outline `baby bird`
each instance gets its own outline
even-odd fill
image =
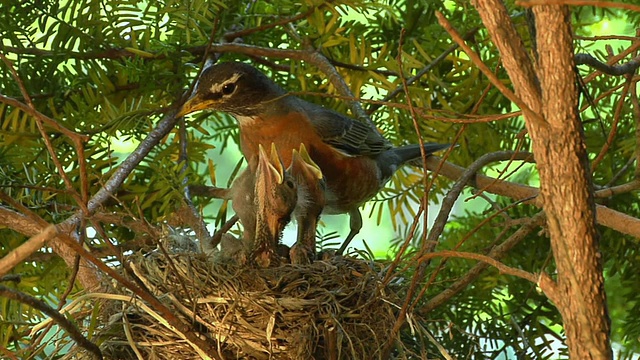
[[[255,211],[255,237],[253,243],[249,245],[249,258],[254,260],[261,268],[279,264],[277,249],[283,229],[289,222],[293,211],[296,206],[298,197],[296,184],[289,173],[284,171],[284,167],[274,144],[272,143],[270,156],[266,153],[263,147],[259,144],[259,157],[255,175],[254,199]],[[247,239],[244,235],[242,239]]]
[[[319,167],[311,158],[308,153],[304,144],[300,144],[299,151],[294,149],[292,156],[292,162],[290,167],[290,171],[297,186],[297,193],[298,199],[296,208],[294,212],[294,216],[297,222],[297,241],[290,251],[290,259],[293,264],[307,264],[311,262],[315,259],[315,238],[318,219],[325,205],[325,182],[321,171]]]

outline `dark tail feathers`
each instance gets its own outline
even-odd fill
[[[410,145],[403,146],[396,148],[394,148],[393,151],[399,160],[399,165],[405,164],[421,158],[420,144],[412,144]],[[450,144],[428,143],[424,143],[424,149],[426,154],[429,155],[435,152],[449,148],[451,146]]]

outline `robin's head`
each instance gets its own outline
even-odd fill
[[[179,112],[178,117],[200,110],[209,109],[222,111],[241,116],[251,116],[260,112],[262,107],[266,105],[269,101],[285,95],[285,91],[272,81],[264,74],[250,65],[238,62],[225,62],[206,67],[202,72],[191,95]]]

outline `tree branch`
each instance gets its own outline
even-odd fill
[[[528,106],[523,97],[533,100],[539,97],[539,90],[535,88],[531,88],[525,87],[520,89],[514,84],[517,93],[514,93],[505,86],[502,82],[484,63],[479,56],[469,47],[458,33],[448,21],[440,12],[436,11],[436,15],[441,26],[450,34],[452,38],[465,52],[473,62],[497,89],[507,98],[515,104],[526,114],[533,119],[542,120],[537,114],[537,109],[539,109],[539,100],[533,103],[533,107]],[[519,79],[528,80],[534,75],[531,63],[525,52],[524,56],[508,45],[509,50],[514,52],[507,55],[516,56],[523,61],[523,71],[518,71],[514,76]],[[513,27],[509,16],[500,12],[490,21],[508,23]],[[512,35],[511,32],[515,34],[513,38],[517,43],[522,41],[514,29],[507,27],[506,33]],[[503,61],[508,63],[514,58],[507,56],[503,57]],[[509,68],[505,65],[505,69],[509,72]],[[526,69],[527,64],[532,69]],[[501,31],[505,30],[496,26]],[[497,41],[494,37],[494,42]]]
[[[456,182],[441,202],[441,207],[426,239],[426,245],[421,246],[416,258],[420,259],[426,254],[430,253],[435,249],[438,239],[442,233],[449,217],[451,211],[460,194],[467,184],[476,174],[481,168],[492,162],[511,159],[523,160],[530,157],[529,153],[497,152],[486,154],[479,158],[456,179]],[[412,301],[419,283],[423,278],[429,262],[425,260],[420,262],[418,267],[413,276],[403,304],[399,312],[390,337],[386,345],[386,350],[390,349],[397,333],[406,320],[406,314]],[[438,161],[441,167],[437,166],[429,169],[441,173],[444,168],[444,161]],[[389,267],[383,283],[387,281],[390,277],[394,267]],[[433,155],[427,160],[433,160]]]
[[[99,359],[103,358],[99,347],[87,339],[74,324],[58,311],[52,308],[43,301],[21,292],[0,285],[0,296],[2,296],[17,301],[40,311],[52,318],[59,326],[63,328],[78,345],[84,348],[92,354],[94,358]]]
[[[424,262],[436,257],[442,257],[446,258],[451,257],[476,260],[483,262],[498,269],[502,273],[518,277],[529,281],[535,284],[538,280],[537,276],[526,271],[510,267],[489,256],[475,253],[444,250],[426,254],[420,256],[419,261]]]
[[[445,290],[434,296],[424,305],[418,310],[421,315],[425,315],[444,303],[467,288],[485,269],[489,267],[489,263],[481,262],[474,266],[463,276],[452,284]],[[507,254],[510,250],[544,222],[544,213],[540,212],[531,218],[507,239],[501,244],[493,248],[487,255],[490,258],[498,260]]]
[[[640,57],[636,57],[624,64],[620,65],[610,65],[601,62],[591,55],[587,54],[580,53],[575,55],[575,59],[576,65],[588,65],[605,74],[615,76],[625,75],[630,74],[634,74],[640,66]]]
[[[542,207],[541,200],[537,198],[539,192],[538,188],[511,182],[494,178],[481,174],[477,174],[472,185],[474,187],[496,195],[505,196],[517,200],[525,200],[524,203],[529,203],[537,207]],[[598,224],[608,227],[621,233],[629,235],[640,239],[640,220],[602,205],[596,205],[597,217]],[[449,162],[443,162],[439,174],[453,180],[457,180],[464,174],[467,169]],[[428,169],[433,171],[441,165],[441,158],[434,156],[430,156],[427,160]],[[603,189],[596,192],[596,196],[606,197],[609,189]],[[633,190],[632,185],[627,189]]]
[[[625,3],[610,1],[584,0],[517,0],[516,3],[517,6],[528,7],[539,5],[560,5],[583,6],[591,6],[605,8],[616,8],[628,10],[638,12],[640,12],[640,6]]]

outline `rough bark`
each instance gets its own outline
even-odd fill
[[[610,322],[607,313],[601,259],[596,228],[594,193],[581,123],[577,114],[578,96],[574,68],[572,40],[568,8],[558,6],[541,6],[533,8],[539,28],[537,38],[539,61],[538,77],[542,88],[542,114],[547,123],[543,124],[528,123],[528,128],[532,132],[533,146],[540,174],[541,196],[547,216],[547,221],[558,274],[555,301],[562,316],[571,358],[580,359],[607,359],[612,357],[609,340]]]
[[[603,276],[596,229],[594,193],[581,124],[578,117],[571,28],[568,8],[561,6],[537,6],[533,9],[536,17],[538,56],[537,66],[533,66],[503,4],[496,0],[476,0],[474,3],[502,56],[504,66],[510,77],[517,95],[521,98],[528,108],[523,110],[540,176],[540,198],[546,214],[553,253],[557,268],[557,283],[542,290],[556,304],[563,319],[570,357],[577,359],[608,359],[612,357],[610,345],[610,323],[607,315]],[[536,78],[531,77],[531,69],[535,69]]]

